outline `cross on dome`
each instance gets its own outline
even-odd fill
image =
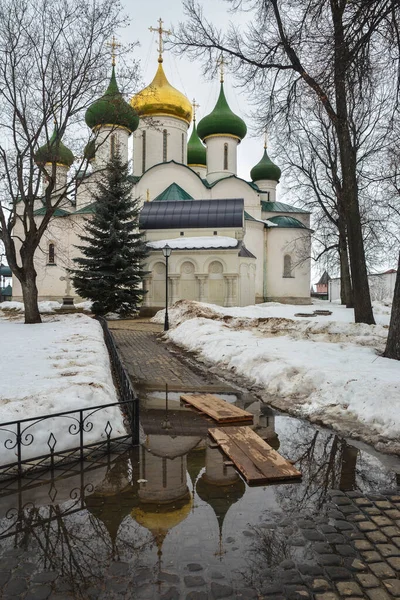
[[[163,38],[163,34],[171,35],[172,31],[165,29],[163,29],[163,23],[164,23],[161,17],[160,17],[158,21],[159,25],[159,28],[149,27],[149,31],[154,32],[158,32],[159,36],[158,48],[159,56],[158,61],[159,63],[163,62],[163,60],[162,55],[164,51],[164,47],[163,45],[164,41]]]
[[[112,66],[115,66],[116,64],[116,49],[121,47],[121,43],[120,45],[116,40],[114,35],[111,42],[107,42],[107,46],[111,48]]]
[[[196,121],[196,111],[200,106],[196,101],[194,98],[192,102],[193,110],[193,121]]]
[[[227,63],[229,62],[225,61],[223,54],[221,53],[220,57],[217,60],[217,66],[219,67],[220,71],[220,82],[223,83],[224,81],[224,75],[225,71],[224,67],[229,64]]]

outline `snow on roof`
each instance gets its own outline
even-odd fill
[[[147,246],[152,249],[161,249],[167,245],[173,249],[179,250],[184,249],[229,248],[236,248],[238,245],[238,240],[231,237],[221,236],[213,235],[215,236],[191,237],[184,237],[184,236],[172,239],[166,239],[153,242],[148,242]]]

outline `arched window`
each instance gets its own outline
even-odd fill
[[[184,163],[184,133],[182,133],[181,138],[181,161],[183,165]]]
[[[228,145],[226,142],[224,145],[224,170],[227,170],[228,168]]]
[[[110,143],[110,155],[111,159],[113,159],[115,155],[116,151],[116,136],[115,134],[111,134]]]
[[[167,162],[167,138],[168,134],[166,129],[164,129],[163,132],[163,162]]]
[[[289,278],[293,277],[292,270],[292,259],[290,255],[286,254],[285,256],[284,254],[283,274],[284,279],[285,278]]]
[[[55,263],[55,247],[54,243],[49,243],[48,248],[48,264],[50,265],[54,265]]]
[[[143,131],[142,134],[142,173],[144,173],[146,169],[146,131]]]

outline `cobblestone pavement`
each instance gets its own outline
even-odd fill
[[[162,331],[162,326],[142,319],[126,321],[109,321],[109,327],[112,332],[122,359],[135,386],[147,390],[164,390],[167,383],[170,391],[192,391],[215,392],[229,391],[229,386],[212,376],[205,378],[203,374],[193,368],[189,368],[180,358],[179,353],[172,353],[157,337]]]
[[[306,563],[286,559],[275,565],[270,577],[267,561],[263,573],[254,572],[251,584],[243,580],[242,585],[232,584],[223,574],[208,570],[206,565],[188,562],[179,575],[174,568],[159,572],[154,580],[154,572],[147,568],[132,570],[132,564],[112,561],[102,586],[89,588],[85,597],[90,599],[181,600],[216,600],[220,598],[264,598],[268,600],[339,600],[343,599],[392,600],[400,597],[400,495],[363,495],[357,492],[330,491],[331,500],[326,505],[326,513],[316,518],[280,519],[273,528],[275,542],[279,537],[279,532],[291,529],[291,544],[297,547],[307,547],[312,560]],[[68,585],[58,573],[50,570],[36,571],[34,554],[15,549],[4,553],[0,559],[0,577],[1,597],[6,600],[13,598],[28,600],[66,600],[78,597],[70,593]],[[256,536],[250,530],[249,535]]]

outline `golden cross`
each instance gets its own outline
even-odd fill
[[[194,98],[192,102],[193,110],[193,120],[195,123],[196,119],[196,111],[200,106],[196,101]]]
[[[220,57],[217,60],[217,65],[220,69],[220,82],[223,83],[224,81],[224,66],[228,64],[225,60],[222,53],[221,53]]]
[[[115,51],[116,49],[121,47],[121,43],[120,45],[116,40],[114,35],[111,42],[107,42],[107,46],[111,48],[112,66],[115,66],[116,62],[116,53]]]
[[[163,26],[164,21],[160,18],[159,17],[158,24],[159,22],[159,27],[157,28],[149,27],[149,31],[154,32],[158,32],[159,36],[159,42],[158,49],[159,55],[158,62],[163,62],[162,55],[164,50],[163,47],[163,34],[171,35],[172,32],[169,30],[164,30],[162,26]]]
[[[264,149],[267,149],[267,131],[265,131],[264,136]]]

